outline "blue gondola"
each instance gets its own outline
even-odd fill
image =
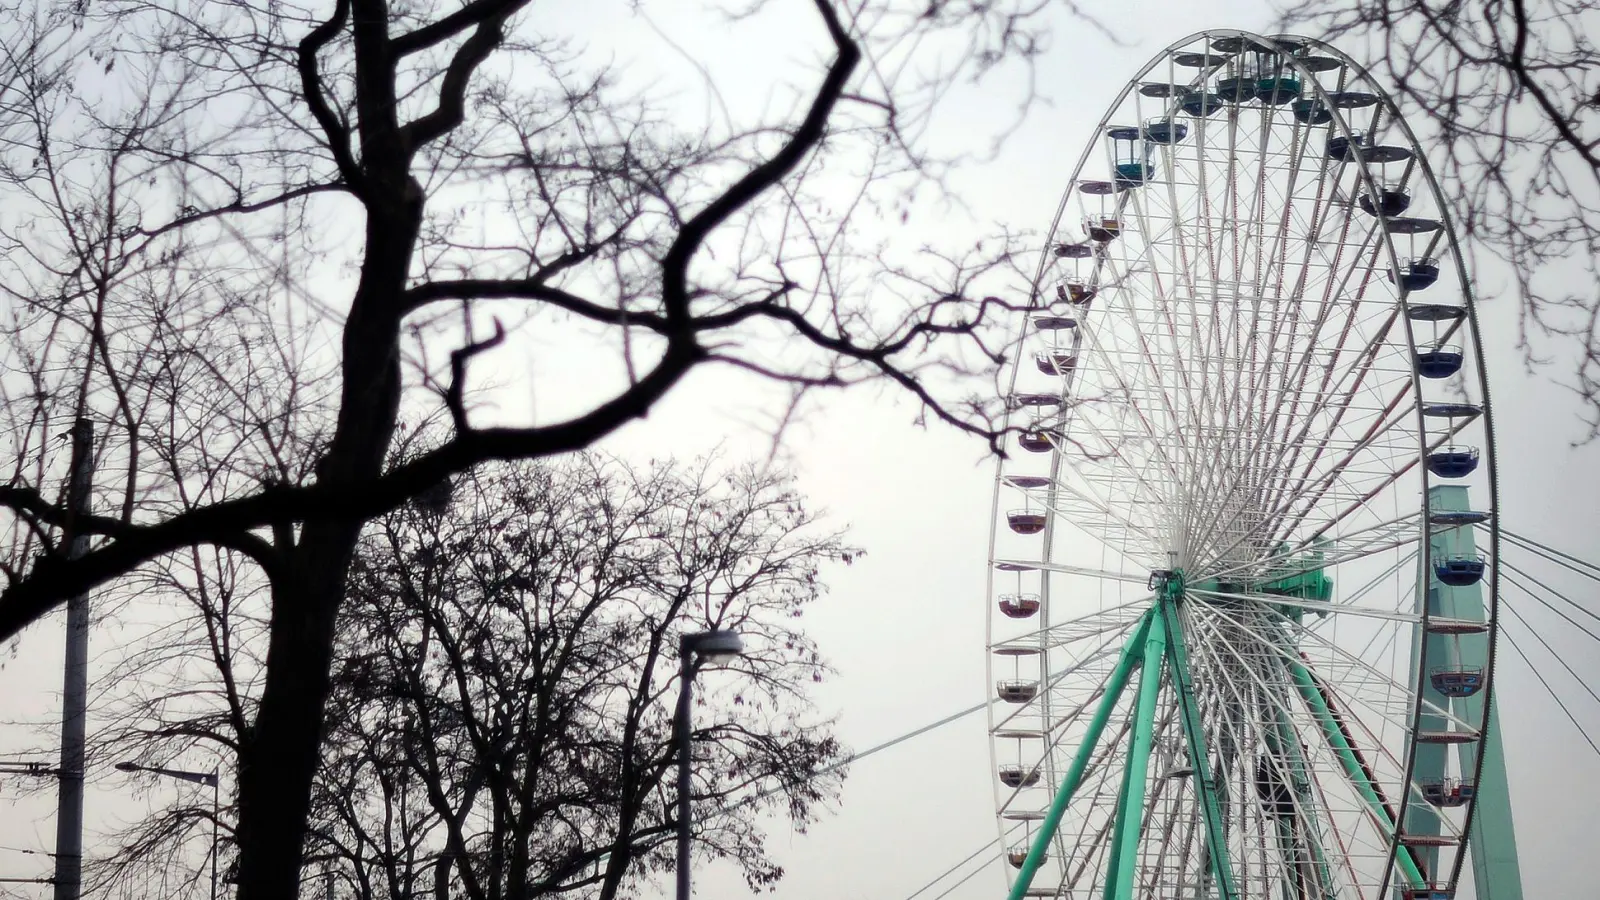
[[[1181,123],[1176,123],[1169,120],[1155,120],[1145,124],[1144,132],[1146,139],[1153,143],[1165,145],[1175,144],[1184,140],[1188,133],[1188,126]]]
[[[1315,98],[1305,98],[1294,101],[1291,107],[1294,117],[1301,123],[1313,125],[1324,124],[1332,120],[1332,111],[1325,103]]]
[[[1390,272],[1390,280],[1398,283],[1405,291],[1416,291],[1424,289],[1436,283],[1440,274],[1440,268],[1437,260],[1432,258],[1419,258],[1402,265],[1397,278],[1394,272]]]
[[[1093,256],[1093,247],[1087,243],[1059,243],[1054,249],[1055,256],[1059,258],[1081,259]]]
[[[1481,667],[1460,667],[1456,668],[1440,667],[1430,671],[1430,683],[1434,690],[1447,697],[1456,698],[1470,697],[1478,692],[1483,687],[1483,675]]]
[[[1202,118],[1210,116],[1224,107],[1224,102],[1223,98],[1215,94],[1203,92],[1192,92],[1187,95],[1180,104],[1182,111],[1191,117]]]
[[[1143,185],[1153,177],[1154,169],[1148,161],[1148,150],[1141,146],[1143,135],[1140,128],[1129,126],[1114,126],[1106,130],[1107,137],[1112,141],[1117,186],[1125,188]]]
[[[1144,184],[1153,176],[1153,168],[1150,164],[1136,161],[1120,163],[1115,166],[1118,185],[1126,187],[1136,187]]]
[[[1411,198],[1408,192],[1402,188],[1380,189],[1375,199],[1372,193],[1362,193],[1358,202],[1361,208],[1370,215],[1380,215],[1386,218],[1397,216],[1406,211],[1410,205]]]
[[[1368,138],[1363,134],[1358,134],[1351,137],[1338,136],[1329,138],[1326,145],[1326,155],[1331,159],[1346,161],[1355,161],[1359,159],[1361,153],[1369,144]]]
[[[1233,103],[1245,103],[1256,98],[1257,90],[1257,84],[1255,79],[1247,77],[1230,77],[1219,79],[1216,84],[1216,93],[1224,100]]]
[[[1302,88],[1300,79],[1291,75],[1263,78],[1256,83],[1256,95],[1264,104],[1281,105],[1300,98]]]
[[[1438,346],[1416,352],[1416,365],[1418,373],[1424,378],[1437,379],[1449,377],[1457,373],[1463,364],[1464,357],[1460,348],[1453,346]]]
[[[1485,560],[1480,556],[1454,555],[1436,561],[1434,565],[1434,574],[1441,583],[1455,587],[1468,586],[1480,582],[1486,566]]]
[[[1401,900],[1454,900],[1454,892],[1445,887],[1412,887],[1402,888],[1399,892]]]
[[[1479,452],[1476,448],[1458,447],[1446,447],[1428,454],[1427,463],[1430,472],[1442,478],[1461,478],[1471,473],[1477,468],[1479,460]]]

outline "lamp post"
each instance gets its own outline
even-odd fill
[[[691,787],[690,770],[690,711],[692,695],[692,683],[700,662],[722,662],[733,658],[743,653],[743,644],[739,635],[733,631],[714,630],[681,636],[679,645],[680,665],[680,692],[676,713],[678,769],[677,776],[678,829],[677,842],[676,900],[690,900]]]
[[[114,764],[117,770],[127,772],[143,772],[161,775],[211,787],[213,791],[212,840],[210,852],[210,900],[218,900],[218,865],[219,837],[218,824],[220,804],[220,782],[217,770],[201,772],[145,766],[132,761],[124,761]]]

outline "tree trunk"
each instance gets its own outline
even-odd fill
[[[364,521],[355,519],[306,522],[294,547],[284,549],[284,564],[273,580],[273,606],[265,680],[257,718],[240,753],[239,900],[293,900],[297,899],[312,784],[318,766],[338,612],[345,593],[348,570]],[[423,212],[422,187],[408,176],[400,176],[369,205],[363,268],[344,331],[340,406],[334,436],[317,469],[317,484],[362,485],[378,478],[395,429],[401,389],[399,355],[400,301]]]
[[[293,900],[298,894],[305,821],[309,811],[311,785],[318,764],[337,613],[344,588],[346,570],[360,529],[357,522],[306,528],[273,592],[273,612],[262,701],[248,741],[240,753],[239,896],[242,900]]]

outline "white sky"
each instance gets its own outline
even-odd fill
[[[993,466],[979,443],[942,428],[920,430],[909,424],[915,411],[887,390],[865,389],[831,397],[790,433],[786,448],[815,507],[827,508],[869,554],[853,566],[830,572],[831,594],[808,615],[810,631],[840,673],[818,693],[822,709],[838,714],[840,735],[856,749],[870,746],[973,704],[990,694],[984,671],[985,581]],[[779,899],[899,900],[994,837],[992,774],[981,714],[855,765],[840,809],[802,837],[774,830],[772,847],[789,874],[775,892]],[[1065,21],[1038,73],[1046,101],[1008,141],[998,159],[963,176],[972,218],[952,215],[940,227],[981,234],[997,221],[1036,230],[1046,227],[1078,153],[1122,84],[1162,45],[1207,27],[1265,28],[1270,14],[1260,3],[1126,1],[1093,9],[1131,46],[1117,47],[1090,29]],[[1600,561],[1600,445],[1571,447],[1581,433],[1574,401],[1543,374],[1530,376],[1521,369],[1511,301],[1494,299],[1495,272],[1479,272],[1481,311],[1498,430],[1504,526]],[[1504,656],[1498,687],[1528,897],[1593,897],[1590,858],[1600,826],[1595,759],[1519,662]],[[729,456],[767,451],[756,412],[761,396],[721,371],[697,374],[646,420],[630,425],[602,447],[622,455],[694,454],[720,445]],[[40,717],[57,704],[61,624],[53,620],[26,633],[17,658],[0,667],[0,720]],[[659,24],[684,46],[713,48],[729,66],[812,58],[813,44],[734,41],[713,29],[694,32],[668,12]],[[12,786],[0,780],[0,847],[46,849],[54,842],[48,802],[19,801]],[[959,92],[944,112],[943,128],[986,134],[999,124],[993,95]],[[702,896],[736,897],[746,890],[730,865],[696,873]],[[995,866],[950,895],[951,900],[994,900],[1004,888],[1002,873]],[[43,859],[0,850],[0,877],[45,872]],[[133,815],[141,808],[102,793],[90,795],[89,822],[106,822],[112,808]],[[1572,650],[1594,672],[1594,648],[1556,632],[1550,639]],[[0,738],[0,752],[24,742]],[[619,3],[612,24],[628,22]],[[1591,704],[1586,721],[1600,722]]]

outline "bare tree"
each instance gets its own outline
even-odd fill
[[[859,554],[819,524],[781,474],[706,462],[633,467],[587,454],[555,465],[498,464],[461,478],[448,501],[437,496],[382,516],[359,547],[340,624],[326,739],[313,797],[308,865],[336,879],[341,894],[365,899],[424,896],[509,900],[574,892],[605,897],[670,865],[675,822],[673,706],[678,688],[677,637],[708,628],[738,629],[748,652],[724,672],[702,680],[701,712],[694,732],[697,845],[706,855],[736,861],[753,887],[769,884],[783,873],[766,855],[758,819],[779,808],[802,830],[837,789],[842,751],[805,696],[827,669],[796,621],[824,589],[818,568]],[[261,599],[237,580],[240,568],[224,557],[184,566],[156,589],[188,601],[141,635],[97,681],[103,727],[95,751],[158,766],[189,765],[204,753],[229,765],[250,712],[251,641],[223,638],[261,628]],[[110,897],[132,885],[162,885],[161,896],[205,893],[195,845],[209,838],[210,807],[182,797],[178,803],[123,832],[120,849],[90,866],[89,892]],[[321,896],[323,885],[307,879],[307,895]],[[130,601],[112,615],[137,613]]]
[[[1537,346],[1549,338],[1563,357],[1569,347],[1576,350],[1576,363],[1561,377],[1584,403],[1590,439],[1600,435],[1600,245],[1600,55],[1594,39],[1600,32],[1600,7],[1588,0],[1496,0],[1440,3],[1429,0],[1296,0],[1285,7],[1290,27],[1310,26],[1370,62],[1378,81],[1394,91],[1406,117],[1418,126],[1470,248],[1506,262],[1520,306],[1520,342],[1530,363],[1552,361]]]
[[[533,15],[526,0],[265,2],[15,1],[1,6],[0,284],[8,295],[2,439],[12,472],[0,495],[6,537],[0,639],[13,636],[73,593],[114,584],[196,547],[248,560],[270,593],[258,697],[236,722],[241,897],[287,900],[296,893],[341,599],[364,524],[485,461],[538,458],[585,447],[650,409],[695,369],[720,365],[778,381],[798,393],[873,378],[898,384],[938,420],[997,441],[992,408],[950,389],[966,374],[990,375],[1000,358],[985,329],[1003,303],[969,297],[973,279],[1009,258],[1004,244],[917,269],[860,234],[857,212],[894,213],[944,171],[916,138],[953,82],[1037,52],[1040,2],[918,4],[894,0],[753,4],[731,16],[702,12],[733,27],[786,16],[792,51],[811,46],[815,67],[773,76],[765,111],[688,123],[648,89],[627,89],[591,34],[564,32],[561,17]],[[591,368],[553,413],[514,414],[468,404],[490,364],[544,352],[578,345]],[[65,463],[55,437],[80,415],[98,427],[96,514],[75,523],[95,536],[91,551],[67,565],[60,555],[66,514],[51,498]],[[449,420],[452,432],[429,451],[389,464],[402,407]]]
[[[354,897],[393,898],[431,890],[438,899],[511,900],[569,892],[611,899],[631,880],[670,867],[675,827],[673,706],[678,689],[678,636],[711,628],[736,628],[749,647],[728,673],[702,679],[712,692],[693,732],[697,846],[739,864],[753,888],[770,883],[782,873],[765,855],[758,813],[777,806],[801,829],[834,791],[837,775],[817,776],[842,755],[829,729],[807,719],[806,689],[826,671],[812,643],[794,626],[822,589],[817,568],[856,553],[816,524],[803,502],[781,478],[751,470],[657,465],[636,471],[592,456],[556,467],[497,467],[461,484],[449,515],[412,509],[387,516],[358,553],[342,635],[310,853],[330,856]]]

